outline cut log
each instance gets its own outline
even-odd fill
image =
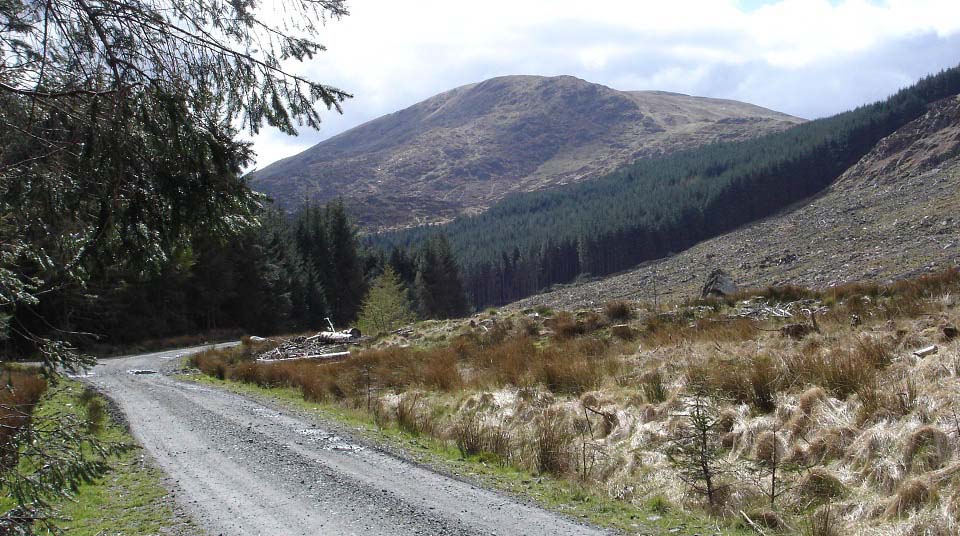
[[[356,328],[351,328],[350,330],[340,331],[322,331],[313,336],[307,338],[306,342],[314,341],[332,344],[349,342],[361,338],[361,332]]]

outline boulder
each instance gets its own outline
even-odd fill
[[[718,268],[712,271],[709,275],[701,291],[701,298],[729,296],[738,292],[739,288],[729,274],[723,270]]]

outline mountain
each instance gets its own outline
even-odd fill
[[[682,252],[603,279],[563,287],[517,302],[522,307],[541,303],[570,308],[597,306],[613,298],[655,299],[694,297],[712,269],[723,268],[743,287],[792,284],[821,288],[858,280],[892,280],[960,265],[960,97],[951,97],[933,104],[926,113],[881,140],[874,148],[821,193],[765,219],[701,243]]]
[[[343,196],[362,225],[371,229],[450,220],[456,215],[480,212],[511,193],[533,191],[597,178],[637,159],[657,156],[714,142],[738,140],[785,129],[803,120],[746,103],[654,91],[619,91],[572,77],[505,76],[453,89],[395,113],[374,120],[322,142],[304,152],[268,166],[254,174],[251,185],[291,209],[306,200],[324,201]]]
[[[661,259],[780,212],[794,204],[822,193],[878,146],[881,141],[928,113],[940,100],[960,94],[960,66],[927,77],[881,101],[831,116],[799,124],[789,129],[739,141],[716,143],[655,158],[641,159],[602,178],[542,191],[521,193],[502,200],[478,216],[458,218],[449,224],[382,233],[370,240],[385,248],[415,249],[436,234],[445,234],[461,263],[472,302],[478,307],[507,304],[552,286],[628,270],[644,262]]]

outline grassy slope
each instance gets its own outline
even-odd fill
[[[385,447],[389,451],[401,451],[404,456],[440,471],[474,480],[485,486],[513,495],[523,500],[530,500],[545,508],[588,521],[598,526],[612,528],[632,534],[667,534],[676,529],[679,533],[748,534],[731,528],[718,528],[715,522],[689,514],[653,501],[641,508],[605,497],[584,486],[545,475],[534,475],[510,466],[504,466],[479,456],[463,457],[452,443],[424,436],[416,436],[398,429],[394,422],[382,428],[378,427],[370,414],[334,404],[309,402],[304,400],[299,390],[285,387],[263,388],[250,384],[221,380],[201,374],[191,374],[180,377],[187,380],[210,385],[342,424],[358,437]]]
[[[322,412],[397,443],[460,474],[472,474],[506,490],[537,498],[545,504],[634,532],[653,514],[656,501],[700,511],[700,505],[663,454],[683,425],[690,391],[707,392],[720,418],[713,432],[724,450],[730,486],[716,522],[728,527],[740,525],[745,514],[791,533],[822,520],[830,526],[810,534],[898,535],[955,534],[960,514],[960,455],[956,440],[956,393],[960,387],[960,301],[960,272],[954,270],[888,285],[857,283],[820,292],[794,287],[758,289],[728,300],[710,300],[655,308],[647,304],[612,304],[599,312],[521,314],[488,312],[466,321],[424,322],[406,339],[391,337],[377,343],[390,348],[366,351],[338,364],[223,362],[241,356],[223,352],[200,355],[194,360],[202,371],[248,384],[217,382],[243,393],[277,397],[294,406]],[[537,452],[538,428],[591,423],[589,448],[599,448],[600,460],[587,477],[599,497],[624,497],[624,504],[602,499],[581,488],[579,471],[545,468],[567,478],[563,481],[501,474],[494,459],[463,460],[450,446],[449,437],[467,437],[460,428],[471,413],[487,419],[485,434],[502,426],[512,435],[506,460],[535,472],[544,451]],[[363,371],[380,380],[379,419],[421,426],[439,440],[428,441],[389,430],[378,435],[364,415],[341,409],[364,405]],[[764,477],[750,468],[778,443],[780,490],[788,489],[771,512],[754,479]],[[743,317],[772,304],[793,311],[790,319]],[[585,413],[588,405],[612,415],[610,426]],[[502,444],[485,443],[479,449],[502,454]],[[258,389],[256,385],[296,385],[300,389]],[[924,358],[914,352],[932,345],[938,350]],[[572,457],[576,466],[581,440],[574,437]],[[338,405],[307,404],[302,396]],[[677,517],[663,516],[657,523],[679,523]],[[806,311],[817,311],[815,330]],[[527,339],[531,331],[541,334],[534,343]],[[789,335],[804,327],[807,335]],[[625,320],[633,308],[640,314]]]
[[[138,535],[198,533],[195,529],[189,528],[189,520],[175,514],[166,490],[161,482],[162,472],[147,462],[139,450],[132,450],[112,462],[113,469],[94,483],[82,486],[74,498],[57,504],[58,516],[63,520],[57,524],[72,536]],[[85,388],[78,381],[64,380],[48,392],[37,411],[46,413],[67,412],[82,416],[82,408],[78,398]],[[109,419],[99,437],[103,441],[134,443],[135,441],[123,427]],[[8,497],[0,497],[0,509],[6,510],[10,506]]]

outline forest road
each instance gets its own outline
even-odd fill
[[[208,535],[356,535],[369,536],[409,534],[586,535],[610,534],[494,492],[435,472],[355,440],[334,423],[325,423],[309,416],[284,411],[223,390],[178,380],[169,375],[179,367],[179,357],[200,349],[196,348],[101,360],[86,379],[116,401],[128,419],[132,433],[175,483],[177,500]]]

